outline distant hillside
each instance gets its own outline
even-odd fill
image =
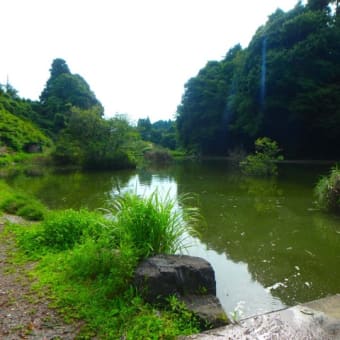
[[[43,147],[51,145],[51,140],[43,133],[29,121],[21,118],[11,113],[4,109],[0,108],[0,147],[5,147],[10,149],[10,150],[19,152],[22,151],[27,151],[34,145],[42,149]]]
[[[53,60],[50,71],[50,77],[42,91],[38,102],[25,99],[19,97],[17,92],[10,84],[0,85],[0,155],[17,152],[42,152],[45,146],[52,146],[50,155],[55,164],[82,168],[99,169],[111,169],[132,168],[136,167],[136,160],[144,146],[135,127],[131,126],[125,115],[118,115],[109,119],[104,119],[104,109],[87,82],[79,74],[72,74],[65,60],[58,58]]]

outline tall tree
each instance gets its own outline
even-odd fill
[[[308,7],[312,10],[324,10],[328,11],[329,10],[328,8],[329,4],[333,1],[327,0],[308,0]]]
[[[70,116],[70,111],[71,107],[77,107],[84,110],[87,110],[93,107],[99,107],[100,109],[98,115],[103,116],[103,108],[100,102],[99,102],[87,83],[80,75],[71,73],[68,66],[64,60],[58,58],[53,61],[50,71],[50,77],[47,82],[45,87],[40,96],[41,108],[42,115],[52,123],[52,129],[54,133],[59,131],[66,126]]]
[[[257,137],[267,136],[279,142],[288,157],[311,158],[340,158],[340,140],[339,136],[340,116],[340,27],[338,18],[334,11],[329,11],[329,4],[339,2],[310,0],[306,6],[299,2],[292,10],[285,12],[278,10],[270,16],[268,22],[257,30],[247,49],[240,51],[230,51],[225,59],[219,62],[210,62],[201,70],[197,76],[189,80],[185,87],[185,92],[178,110],[177,125],[179,137],[184,147],[190,150],[198,146],[204,153],[222,153],[232,145],[251,145]],[[221,117],[229,117],[223,121]]]

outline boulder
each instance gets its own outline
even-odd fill
[[[216,295],[216,285],[214,272],[212,267],[209,262],[201,258],[183,255],[157,255],[143,261],[136,269],[134,280],[135,285],[142,294],[145,300],[151,303],[159,302],[170,295],[174,295],[207,294]]]
[[[183,255],[157,255],[143,261],[136,269],[134,279],[134,284],[146,301],[150,303],[166,303],[169,296],[174,295],[185,304],[187,308],[198,316],[204,328],[218,327],[228,324],[228,319],[216,295],[216,284],[214,271],[210,263],[201,258]]]

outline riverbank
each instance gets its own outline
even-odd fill
[[[132,283],[130,276],[134,271],[137,252],[142,250],[127,241],[133,238],[127,235],[128,231],[115,233],[118,229],[112,228],[111,222],[98,214],[84,209],[77,211],[70,209],[62,211],[50,211],[41,223],[29,222],[18,216],[4,214],[0,216],[0,265],[0,339],[12,340],[21,338],[28,339],[112,339],[167,338],[172,339],[178,336],[196,333],[206,328],[201,326],[198,318],[183,305],[177,298],[173,297],[163,306],[148,304],[140,297]],[[161,203],[158,199],[157,207],[150,208],[145,219],[151,220],[150,210],[157,217],[161,213],[158,209]],[[145,209],[130,208],[135,214],[142,213]],[[4,186],[4,193],[11,194],[11,188]],[[163,210],[163,218],[168,210]],[[145,227],[141,226],[141,230],[145,231]],[[147,239],[144,243],[150,245]]]
[[[313,339],[333,340],[340,339],[340,294],[331,296],[278,311],[253,317],[243,320],[236,324],[213,330],[200,334],[187,337],[184,339],[199,340],[230,339]]]

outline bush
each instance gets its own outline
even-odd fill
[[[31,144],[37,144],[41,146],[47,146],[51,145],[51,141],[36,127],[30,122],[26,120],[20,118],[13,114],[5,110],[0,107],[0,142],[5,145],[16,151],[24,151],[27,146]]]
[[[108,240],[103,237],[96,241],[88,237],[84,243],[76,246],[70,251],[68,259],[68,276],[73,279],[79,279],[84,280],[91,279],[91,280],[107,278],[112,278],[110,286],[111,293],[124,290],[128,284],[136,266],[137,261],[133,251],[129,246],[121,245],[116,249],[112,248]]]
[[[72,209],[67,209],[69,210],[54,212],[50,213],[42,223],[42,232],[41,236],[43,240],[44,245],[59,250],[70,249],[77,243],[81,243],[88,235],[94,238],[98,238],[104,226],[105,219],[100,214],[84,210],[76,211]]]
[[[185,246],[185,233],[193,231],[192,227],[198,220],[198,210],[194,208],[183,208],[183,216],[180,210],[176,206],[176,201],[170,198],[169,193],[162,200],[156,190],[147,198],[139,197],[138,195],[128,193],[118,198],[114,205],[114,211],[115,213],[114,222],[116,226],[116,230],[120,232],[121,237],[127,242],[131,242],[132,246],[136,251],[139,258],[144,258],[158,254],[170,254],[178,251]]]
[[[28,220],[33,221],[39,221],[43,220],[46,212],[46,208],[40,203],[38,202],[30,202],[17,210],[17,215],[18,215]]]
[[[136,164],[135,160],[126,153],[121,151],[110,154],[105,155],[101,155],[95,152],[91,153],[87,150],[83,164],[83,168],[89,170],[112,170],[127,169],[131,169],[136,168]]]
[[[21,194],[12,194],[6,199],[2,202],[1,207],[6,213],[12,214],[16,214],[18,210],[25,206],[26,202],[27,202],[27,198],[25,195]]]
[[[337,167],[331,168],[330,175],[321,177],[316,186],[314,191],[319,205],[322,209],[338,213],[340,213],[340,171]]]
[[[18,193],[10,193],[1,203],[0,208],[4,210],[6,213],[18,215],[28,220],[38,221],[39,220],[43,220],[46,212],[46,208],[37,200],[24,194]]]
[[[283,156],[279,155],[280,149],[279,149],[276,141],[273,141],[267,137],[259,138],[255,141],[255,154],[248,155],[245,160],[240,162],[240,166],[242,171],[247,175],[262,176],[268,176],[277,175],[277,166],[276,161],[283,160]]]

